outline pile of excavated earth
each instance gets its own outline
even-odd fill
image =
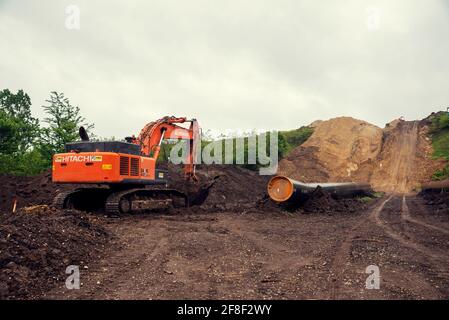
[[[0,176],[0,185],[2,186],[0,189],[0,211],[11,212],[16,201],[16,207],[24,207],[32,205],[51,204],[52,200],[59,190],[65,189],[64,187],[53,184],[51,180],[51,173],[50,171],[37,176],[27,177],[4,175]]]
[[[83,266],[84,262],[92,259],[100,254],[110,236],[98,221],[98,217],[77,211],[69,210],[55,210],[46,205],[37,205],[19,209],[15,214],[1,212],[0,221],[0,299],[14,299],[28,297],[37,292],[48,289],[58,283],[63,283],[67,276],[64,272],[65,268],[70,265]]]
[[[420,192],[420,196],[425,200],[425,204],[429,206],[433,207],[433,212],[438,215],[444,215],[448,216],[449,214],[449,192],[437,192],[428,191],[424,192]]]

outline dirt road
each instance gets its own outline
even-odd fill
[[[378,157],[371,179],[371,183],[376,190],[380,190],[386,192],[405,193],[409,193],[419,184],[417,176],[415,172],[417,160],[418,131],[419,125],[419,121],[411,121],[399,123],[396,128],[387,133],[382,151]]]
[[[412,172],[415,166],[416,158],[416,152],[418,133],[418,121],[413,122],[406,122],[402,127],[398,143],[394,149],[397,153],[394,159],[391,175],[391,180],[386,182],[393,187],[393,192],[406,193],[411,191],[417,183],[409,178],[413,176]]]
[[[119,236],[115,242],[101,258],[81,270],[81,289],[69,291],[62,286],[40,296],[44,298],[73,299],[258,299],[264,298],[287,299],[400,299],[428,299],[449,298],[449,220],[447,215],[433,215],[419,197],[390,196],[373,203],[368,213],[321,215],[288,214],[253,212],[243,214],[229,213],[179,215],[173,216],[165,215],[129,216],[109,221],[107,227]],[[380,290],[369,290],[364,287],[368,275],[364,272],[369,265],[379,266],[381,281]]]

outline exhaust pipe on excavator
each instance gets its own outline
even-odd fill
[[[267,189],[269,197],[276,202],[298,201],[312,192],[318,187],[320,187],[327,192],[338,197],[347,197],[368,194],[372,192],[371,185],[364,183],[356,183],[352,182],[340,183],[305,183],[297,181],[282,175],[272,177],[268,183]]]
[[[79,135],[82,141],[90,141],[89,137],[86,130],[82,125],[79,129]]]

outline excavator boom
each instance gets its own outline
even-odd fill
[[[141,148],[141,154],[157,159],[159,155],[161,144],[163,139],[180,139],[188,141],[188,155],[184,162],[185,164],[185,173],[187,179],[196,179],[195,172],[196,147],[199,136],[199,127],[196,119],[188,120],[184,117],[180,118],[172,117],[166,117],[147,124],[141,131],[136,141],[138,142]],[[180,123],[185,123],[190,121],[190,127],[187,129],[178,125]]]

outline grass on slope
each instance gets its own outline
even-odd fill
[[[434,151],[433,153],[433,157],[436,158],[444,158],[448,160],[449,160],[449,128],[444,128],[446,129],[439,130],[433,134],[432,139],[432,143]]]
[[[434,151],[432,156],[436,159],[444,159],[449,160],[449,115],[446,113],[437,113],[432,120],[432,126],[431,130],[432,134],[432,144]],[[449,163],[445,168],[436,171],[431,179],[435,180],[444,180],[449,179]]]
[[[298,129],[287,131],[281,131],[279,134],[280,145],[283,138],[284,145],[280,148],[281,152],[280,157],[282,158],[286,156],[295,148],[302,144],[311,136],[313,132],[313,128],[305,126]]]

